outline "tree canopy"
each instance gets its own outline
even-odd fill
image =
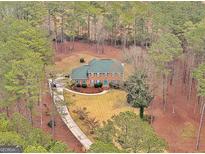
[[[140,108],[140,117],[143,118],[144,110],[144,108],[148,107],[151,102],[153,98],[153,97],[149,89],[149,87],[146,82],[146,78],[147,78],[146,74],[142,72],[135,72],[134,74],[129,77],[129,78],[125,83],[125,88],[128,93],[127,96],[127,102],[131,104],[134,107]]]
[[[97,139],[105,143],[109,143],[114,145],[118,145],[117,147],[124,150],[124,152],[162,152],[166,149],[166,145],[165,141],[157,136],[154,132],[153,128],[146,122],[141,120],[135,113],[126,111],[128,112],[122,112],[118,115],[113,117],[105,123],[104,124],[102,128],[97,129]]]

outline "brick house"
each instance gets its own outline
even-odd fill
[[[86,83],[88,87],[93,87],[95,83],[101,82],[103,85],[103,87],[109,87],[109,82],[118,83],[124,79],[124,64],[116,60],[112,59],[92,59],[88,64],[80,66],[80,67],[73,69],[70,76],[72,80],[76,82],[81,84]]]

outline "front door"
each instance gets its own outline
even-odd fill
[[[94,80],[91,80],[90,83],[91,87],[95,86],[94,85]]]

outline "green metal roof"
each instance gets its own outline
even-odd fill
[[[95,59],[93,60],[89,63],[90,67],[89,66],[88,72],[95,73],[109,73],[107,72],[112,73],[123,73],[123,67],[121,63],[119,61],[110,59],[98,59],[100,60]]]
[[[89,65],[84,65],[82,66],[81,66],[75,69],[73,69],[71,75],[71,79],[86,79],[89,77],[87,76]]]
[[[93,59],[87,64],[89,65],[84,65],[72,70],[71,77],[71,79],[86,79],[88,78],[87,74],[90,73],[123,73],[123,69],[124,69],[122,65],[119,61],[111,59]]]

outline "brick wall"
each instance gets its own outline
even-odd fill
[[[107,80],[108,81],[108,85],[109,87],[109,83],[112,81],[121,81],[123,78],[122,74],[117,73],[113,74],[110,73],[106,74],[100,73],[102,74],[89,74],[88,79],[89,77],[88,82],[89,87],[92,80],[96,83],[97,80],[98,82],[98,80],[104,84],[104,80]]]
[[[123,79],[123,74],[116,73],[114,74],[109,73],[107,74],[102,74],[104,73],[96,74],[98,73],[94,74],[93,73],[88,75],[88,79],[86,80],[84,80],[89,88],[91,85],[91,81],[93,81],[93,85],[95,83],[97,83],[97,81],[101,81],[99,82],[103,83],[103,87],[104,85],[104,80],[107,80],[107,86],[109,86],[109,83],[113,81],[122,81]],[[84,83],[83,82],[83,80],[79,80],[80,84]]]

